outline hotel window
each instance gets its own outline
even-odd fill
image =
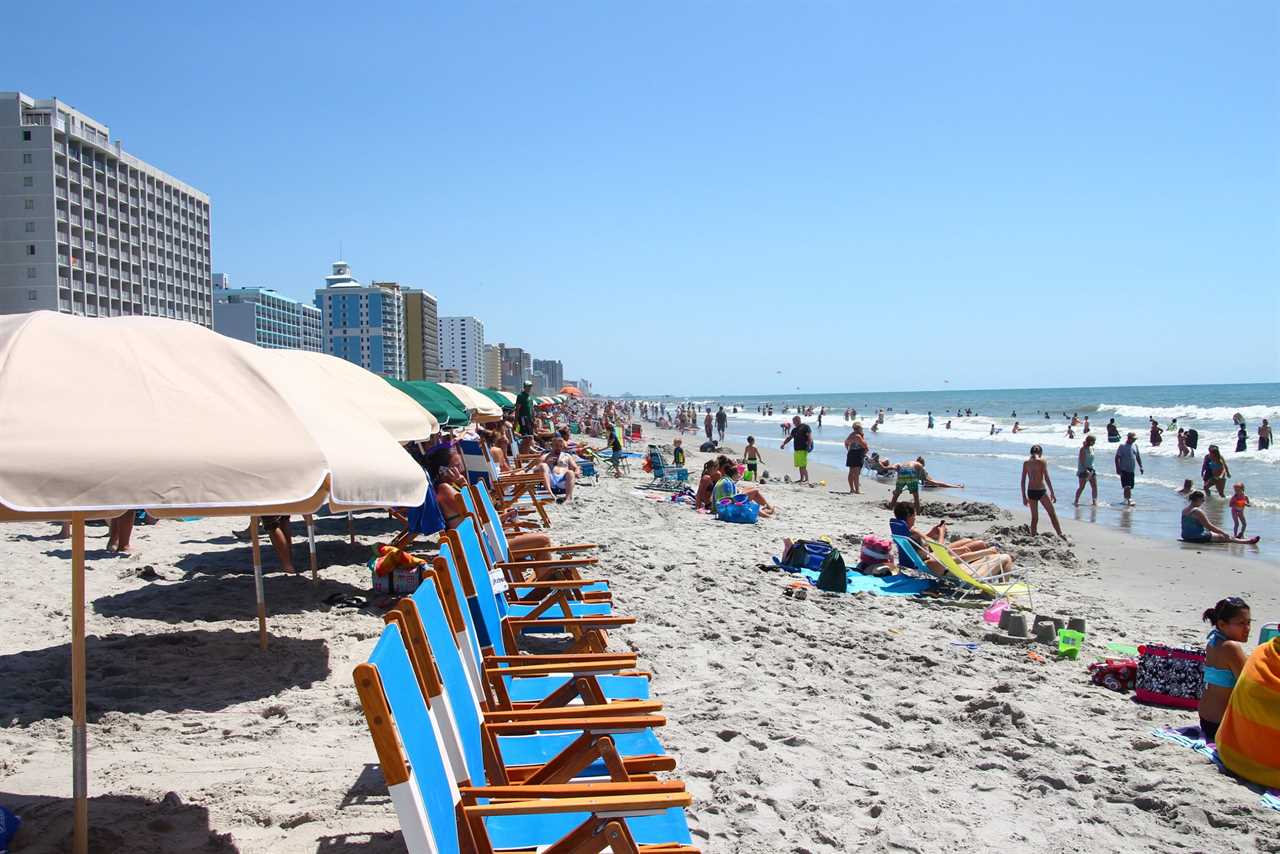
[[[29,198],[24,200],[24,210],[34,210],[34,199]]]
[[[37,268],[33,267],[27,267],[27,278],[37,278]]]
[[[36,248],[34,244],[27,244],[26,254],[29,256],[34,256],[36,253]]]
[[[29,221],[25,223],[25,233],[34,233],[36,230],[36,225],[34,221]]]
[[[32,154],[28,152],[22,154],[22,160],[23,164],[32,164]]]
[[[32,131],[23,131],[23,141],[32,141]]]
[[[34,181],[33,176],[24,176],[23,181],[23,186],[29,188],[34,186]]]

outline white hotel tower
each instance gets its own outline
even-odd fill
[[[124,151],[119,140],[111,141],[109,128],[56,99],[37,100],[19,92],[0,92],[0,314],[47,309],[88,316],[151,315],[178,318],[209,326],[213,324],[209,198],[205,194]]]

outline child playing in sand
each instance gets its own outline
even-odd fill
[[[685,453],[682,444],[682,439],[674,437],[673,442],[672,458],[674,466],[679,467],[685,466]]]
[[[758,482],[759,478],[758,473],[758,468],[761,457],[753,436],[747,436],[747,444],[743,453],[743,461],[746,467],[746,473],[745,480]]]
[[[1250,503],[1249,499],[1245,492],[1245,486],[1242,482],[1238,482],[1233,485],[1233,494],[1229,502],[1233,523],[1233,536],[1242,538],[1247,528],[1247,521],[1245,517],[1245,509]]]

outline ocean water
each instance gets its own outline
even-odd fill
[[[856,408],[872,450],[894,461],[924,456],[931,476],[941,481],[965,483],[964,490],[936,490],[940,496],[989,501],[1008,507],[1022,507],[1019,486],[1021,467],[1032,444],[1042,445],[1058,499],[1056,506],[1060,518],[1126,529],[1145,536],[1174,541],[1179,535],[1179,514],[1186,500],[1175,492],[1188,477],[1199,489],[1201,461],[1210,444],[1218,444],[1229,466],[1228,497],[1231,483],[1242,481],[1253,505],[1247,511],[1248,533],[1262,536],[1260,547],[1222,546],[1242,556],[1280,561],[1280,449],[1256,450],[1256,429],[1264,417],[1280,433],[1280,383],[1263,384],[815,394],[784,398],[769,395],[704,399],[699,404],[730,408],[729,444],[739,449],[748,434],[755,435],[775,476],[792,473],[789,453],[779,453],[783,420],[789,420],[798,405],[815,407],[815,416],[804,419],[814,427],[816,461],[844,469],[844,441],[851,424],[843,419],[845,408]],[[1122,435],[1135,431],[1146,472],[1138,477],[1134,507],[1125,507],[1113,461],[1116,445],[1106,442],[1105,424],[1114,417]],[[1093,508],[1087,487],[1080,507],[1072,507],[1077,455],[1083,439],[1083,424],[1068,438],[1070,416],[1088,417],[1098,443],[1094,447],[1100,502]],[[1198,452],[1193,458],[1177,458],[1176,427],[1195,428],[1199,433]],[[1232,525],[1227,501],[1214,496],[1205,504],[1208,517],[1230,533]],[[1248,434],[1248,450],[1236,453],[1236,413],[1244,419]],[[1152,446],[1149,441],[1149,417],[1166,429],[1162,445]],[[888,490],[872,478],[863,477],[863,489]],[[886,419],[875,434],[869,428],[882,408]],[[773,417],[758,413],[757,406],[773,403]],[[821,428],[817,426],[816,408],[827,407]],[[927,428],[930,411],[936,426]],[[956,415],[967,408],[972,416]],[[1021,432],[1011,432],[1016,421]]]

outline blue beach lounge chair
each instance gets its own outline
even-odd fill
[[[398,626],[419,683],[432,714],[444,734],[455,778],[460,785],[567,782],[581,776],[627,780],[632,775],[671,770],[676,766],[654,734],[653,727],[665,725],[665,719],[655,714],[662,704],[641,701],[549,708],[485,711],[472,688],[435,591],[430,588],[424,595],[404,599],[383,619]],[[430,577],[423,584],[435,585]]]
[[[674,466],[665,460],[660,449],[651,443],[648,447],[648,457],[653,477],[653,481],[644,487],[669,491],[675,491],[684,487],[688,480],[688,472],[686,468]]]
[[[627,671],[635,666],[635,654],[605,652],[526,655],[506,645],[497,601],[494,597],[477,595],[473,586],[464,590],[452,544],[445,542],[433,562],[458,649],[467,664],[477,695],[487,699],[486,707],[495,709],[516,707],[527,704],[546,706],[562,705],[580,699],[594,703],[607,701],[648,699],[650,695],[647,675]],[[536,675],[522,670],[514,676],[505,668],[535,664],[564,664],[583,662],[612,664],[603,675],[585,676],[573,673],[566,667]]]
[[[460,854],[464,851],[528,850],[554,847],[561,851],[645,851],[651,844],[664,854],[694,851],[683,809],[693,801],[679,782],[609,783],[584,789],[581,785],[458,787],[442,748],[445,738],[429,710],[398,627],[388,625],[368,661],[355,667],[355,683],[401,829],[405,848],[411,854]]]

